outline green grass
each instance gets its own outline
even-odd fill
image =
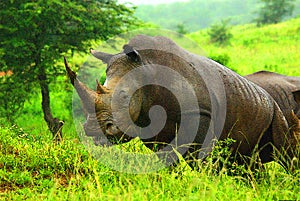
[[[300,200],[300,171],[298,170],[293,174],[285,172],[281,166],[274,162],[265,165],[265,169],[258,173],[248,170],[243,167],[237,166],[231,170],[223,167],[217,175],[214,170],[219,166],[210,160],[206,163],[200,164],[199,171],[191,170],[183,160],[175,167],[164,168],[156,172],[144,174],[132,174],[119,172],[105,166],[102,161],[98,161],[90,155],[78,138],[73,122],[71,111],[72,107],[71,102],[72,86],[65,87],[68,81],[66,77],[59,77],[55,85],[51,85],[51,104],[54,115],[65,121],[64,132],[64,140],[58,144],[53,143],[51,136],[44,121],[40,107],[41,99],[38,92],[32,96],[31,100],[26,102],[23,112],[16,121],[19,127],[9,125],[4,121],[0,121],[0,200],[7,200],[157,200]],[[300,65],[300,18],[281,23],[258,28],[253,25],[246,25],[233,27],[232,32],[234,37],[231,41],[231,45],[224,47],[218,47],[209,42],[207,31],[203,30],[193,33],[188,36],[197,42],[210,56],[227,55],[230,59],[228,66],[243,75],[265,69],[289,75],[300,75],[299,69]],[[86,56],[76,56],[70,63],[79,68],[86,59]],[[139,147],[133,147],[129,144],[124,146],[131,147],[131,151],[140,151]],[[228,176],[234,171],[245,173]]]
[[[263,70],[276,71],[276,72],[288,75],[300,76],[300,53],[300,18],[296,18],[286,22],[257,28],[254,24],[251,24],[233,27],[231,31],[233,37],[231,40],[231,45],[223,47],[216,46],[209,41],[209,37],[206,30],[202,30],[189,34],[188,37],[197,42],[209,56],[222,55],[226,54],[230,57],[229,67],[235,70],[240,74],[243,75],[252,73],[256,71]]]
[[[253,176],[227,176],[228,171],[224,169],[217,174],[213,170],[213,163],[202,164],[199,171],[192,171],[183,161],[176,167],[169,167],[153,173],[141,174],[131,174],[115,171],[106,167],[89,155],[81,143],[76,139],[66,140],[58,145],[47,139],[34,139],[28,134],[16,127],[1,127],[0,129],[0,198],[8,200],[34,200],[38,199],[53,200],[269,200],[290,199],[295,200],[300,199],[300,176],[299,172],[293,175],[286,173],[275,163],[267,164],[264,176],[257,177]]]

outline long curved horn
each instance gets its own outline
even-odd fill
[[[94,113],[95,111],[95,102],[98,95],[97,93],[90,89],[77,79],[77,76],[75,72],[71,70],[68,64],[66,57],[64,57],[64,61],[66,69],[68,76],[69,77],[72,84],[76,90],[86,110],[90,113]]]
[[[90,53],[95,57],[99,59],[104,63],[108,63],[109,61],[113,56],[114,55],[102,52],[99,52],[95,50],[91,49],[90,48]]]

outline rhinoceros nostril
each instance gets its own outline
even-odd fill
[[[110,135],[113,135],[115,130],[115,125],[114,127],[113,123],[106,123],[105,126],[106,133]]]
[[[106,123],[105,126],[106,130],[113,126],[113,124],[111,123]]]

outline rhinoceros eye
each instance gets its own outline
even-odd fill
[[[136,62],[141,62],[141,58],[137,50],[136,50],[132,47],[128,45],[125,45],[123,46],[124,52],[131,61]]]

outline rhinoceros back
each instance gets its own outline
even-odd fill
[[[300,117],[300,106],[295,100],[292,93],[294,91],[299,91],[300,89],[300,77],[294,77],[282,75],[276,73],[265,71],[260,71],[246,76],[244,77],[265,89],[274,99],[278,104],[284,115],[287,119],[289,125],[293,125],[293,121],[291,115],[291,111],[293,110],[298,117],[299,119]]]

